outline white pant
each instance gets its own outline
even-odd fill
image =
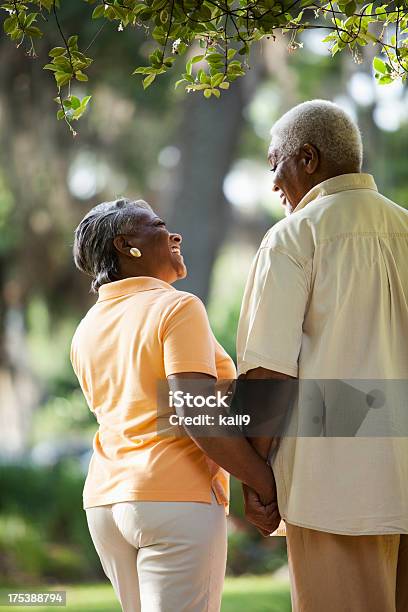
[[[227,547],[226,520],[224,507],[217,504],[213,495],[212,504],[193,502],[170,502],[132,501],[88,508],[86,512],[90,533],[105,573],[111,582],[124,612],[219,612],[225,571]]]

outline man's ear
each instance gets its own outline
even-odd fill
[[[306,143],[301,148],[301,158],[304,169],[307,174],[314,174],[317,170],[319,166],[320,161],[320,157],[318,149],[312,144]]]

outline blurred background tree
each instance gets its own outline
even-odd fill
[[[145,91],[127,76],[136,63],[145,64],[153,44],[140,30],[137,34],[107,26],[93,44],[98,60],[91,67],[92,112],[86,111],[75,139],[54,119],[54,82],[38,62],[30,61],[5,38],[0,39],[0,447],[3,462],[0,468],[0,573],[9,581],[86,579],[100,572],[81,508],[81,491],[96,423],[85,404],[69,364],[69,343],[76,324],[96,298],[89,294],[89,281],[73,268],[71,253],[74,227],[94,204],[122,195],[145,198],[166,220],[170,228],[183,234],[185,259],[191,274],[179,287],[197,294],[207,303],[214,332],[231,354],[235,356],[235,333],[244,283],[252,258],[265,231],[283,215],[278,199],[272,192],[266,157],[270,125],[289,107],[307,99],[320,97],[336,101],[359,120],[365,146],[364,170],[374,173],[380,191],[404,207],[408,200],[406,168],[407,135],[407,91],[398,80],[385,88],[378,85],[372,71],[373,48],[366,46],[358,64],[348,52],[332,58],[318,33],[305,32],[301,35],[302,51],[287,51],[288,42],[283,36],[263,43],[252,58],[252,69],[217,101],[176,90],[167,74]],[[283,542],[274,538],[265,542],[243,521],[239,487],[234,482],[230,531],[230,573],[271,571],[284,561]],[[92,42],[96,26],[85,18],[87,5],[63,3],[60,13],[68,31],[78,31],[81,40]],[[89,91],[78,81],[71,93],[81,98]]]

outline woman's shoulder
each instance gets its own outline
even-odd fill
[[[177,290],[173,290],[175,291],[169,292],[164,301],[165,311],[166,315],[175,315],[194,311],[201,314],[203,316],[207,317],[207,314],[205,306],[201,299],[197,296],[189,292]]]
[[[184,303],[198,303],[204,305],[203,301],[197,296],[194,294],[186,291],[176,290],[175,289],[176,298],[178,301],[182,301]]]

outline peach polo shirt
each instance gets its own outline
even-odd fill
[[[228,506],[229,490],[229,476],[224,470],[213,464],[189,437],[159,436],[157,432],[157,384],[171,374],[183,372],[198,372],[211,375],[220,380],[235,378],[235,367],[231,359],[216,340],[211,330],[204,305],[196,296],[177,290],[165,282],[151,277],[131,277],[100,286],[98,299],[77,327],[71,346],[71,361],[90,409],[94,413],[99,425],[93,441],[93,452],[83,492],[83,508],[130,500],[211,502],[211,488],[215,493],[218,503]]]

